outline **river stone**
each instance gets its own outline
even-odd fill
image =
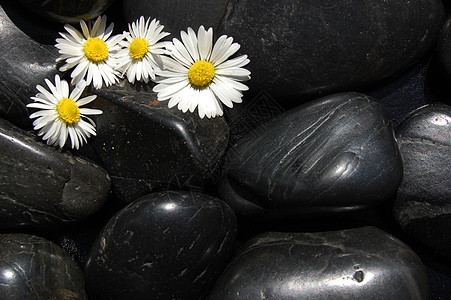
[[[103,13],[115,0],[85,0],[81,1],[63,0],[55,0],[51,1],[47,0],[20,0],[21,3],[29,9],[52,19],[64,23],[78,23],[79,20],[87,20],[92,19]]]
[[[0,298],[9,300],[38,299],[88,299],[85,290],[83,274],[78,266],[65,251],[55,244],[47,240],[40,237],[26,234],[0,234]]]
[[[39,84],[43,86],[45,78],[53,78],[57,72],[55,60],[58,56],[57,50],[53,45],[40,42],[42,39],[47,40],[48,32],[54,32],[53,43],[57,33],[44,26],[44,24],[35,20],[31,21],[26,14],[21,14],[16,6],[9,1],[1,2],[0,13],[0,62],[1,69],[0,76],[0,117],[6,119],[20,127],[27,129],[31,128],[31,121],[28,117],[30,113],[25,104],[32,102],[29,96],[34,96],[37,92],[35,86]]]
[[[276,2],[269,0],[254,1],[250,0],[229,1],[227,11],[220,24],[217,35],[224,34],[231,36],[241,45],[240,53],[249,55],[250,61],[248,68],[252,73],[252,80],[248,82],[250,93],[266,90],[279,99],[291,99],[295,96],[350,89],[388,78],[405,69],[427,53],[435,44],[440,29],[444,11],[441,0],[398,0],[384,1],[341,0],[331,2],[327,0],[307,1],[281,0]],[[297,101],[304,101],[300,96]]]
[[[220,182],[219,196],[227,202],[238,214],[251,217],[261,216],[271,218],[341,212],[373,206],[381,203],[395,193],[400,183],[402,175],[402,163],[391,124],[383,107],[373,99],[363,94],[353,93],[341,93],[324,97],[290,110],[246,135],[228,150],[224,174]]]
[[[443,104],[433,104],[421,108],[416,111],[397,128],[396,133],[404,164],[404,176],[397,194],[394,210],[395,219],[407,233],[437,253],[451,260],[451,178],[450,174],[451,166],[451,106]]]
[[[185,187],[197,187],[201,189],[205,181],[209,178],[225,151],[228,142],[229,128],[223,117],[200,119],[197,113],[184,113],[175,108],[167,108],[167,102],[158,102],[156,93],[149,91],[144,87],[133,87],[126,82],[123,86],[112,86],[104,89],[93,91],[99,96],[93,103],[94,107],[104,110],[102,114],[96,119],[97,127],[97,137],[90,142],[101,162],[111,177],[114,190],[119,199],[127,202],[132,201],[153,191],[158,191],[162,189]]]
[[[226,15],[230,5],[232,5],[229,0],[204,0],[200,1],[170,0],[161,1],[155,0],[123,0],[123,12],[126,21],[130,23],[135,21],[141,16],[153,18],[157,18],[165,28],[165,32],[171,32],[172,34],[169,38],[177,37],[180,40],[180,30],[186,31],[188,27],[194,28],[196,32],[200,25],[207,27],[217,28],[224,15]]]
[[[0,118],[0,222],[0,228],[43,227],[52,227],[56,224],[65,224],[83,220],[100,209],[109,195],[110,187],[110,180],[106,172],[101,167],[82,158],[65,153],[37,141],[35,136],[20,129]]]
[[[442,28],[440,34],[438,41],[438,52],[440,60],[441,61],[449,76],[451,76],[451,15],[449,15],[446,19]]]
[[[407,245],[390,235],[374,227],[363,227],[361,228],[338,231],[307,233],[269,232],[258,235],[243,245],[217,282],[207,299],[365,299],[426,299],[428,294],[428,285],[426,271],[420,259]]]
[[[85,270],[85,275],[88,292],[93,299],[101,298],[106,299],[200,299],[206,295],[223,270],[231,253],[235,236],[236,222],[233,212],[223,201],[204,194],[172,191],[173,192],[149,194],[130,204],[113,217],[106,225],[93,244]]]

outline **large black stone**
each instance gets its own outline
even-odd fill
[[[451,107],[443,104],[433,104],[417,110],[397,128],[396,133],[404,165],[404,176],[397,194],[394,210],[395,217],[404,230],[411,236],[439,254],[451,260],[451,178],[450,174],[451,166]]]
[[[440,60],[448,73],[449,76],[451,76],[451,15],[449,15],[444,23],[443,27],[442,27],[438,41],[438,52],[440,59]]]
[[[54,0],[50,1],[46,0],[20,0],[27,8],[35,12],[39,13],[52,19],[64,23],[74,23],[80,20],[87,20],[92,19],[103,13],[115,0],[85,0],[81,1],[63,0]]]
[[[86,281],[89,294],[96,299],[196,299],[204,297],[224,268],[231,253],[236,229],[236,221],[233,212],[223,201],[204,194],[183,192],[152,193],[132,203],[117,214],[109,221],[93,245],[85,270]]]
[[[30,128],[32,123],[28,117],[30,113],[25,105],[33,101],[29,98],[37,93],[35,86],[39,84],[44,85],[44,78],[53,78],[57,72],[55,60],[58,56],[57,49],[52,45],[48,45],[41,42],[43,40],[48,40],[48,35],[54,35],[53,41],[57,37],[56,28],[50,29],[39,22],[33,22],[27,18],[27,14],[20,13],[19,8],[12,4],[10,0],[1,3],[0,12],[0,67],[2,71],[0,73],[0,117],[8,120],[23,128]]]
[[[321,98],[287,112],[242,138],[228,151],[225,173],[220,183],[219,196],[227,202],[239,215],[274,217],[294,215],[299,216],[308,214],[342,212],[377,205],[388,198],[396,192],[402,177],[402,162],[390,122],[384,109],[370,97],[356,93],[340,93]]]
[[[220,24],[218,34],[225,34],[233,37],[241,46],[240,53],[247,54],[251,60],[248,68],[252,73],[252,80],[248,83],[251,93],[263,89],[280,98],[301,95],[343,90],[375,82],[394,75],[415,62],[434,46],[443,18],[443,6],[440,0],[404,0],[382,1],[341,0],[332,2],[327,0],[306,1],[284,0],[275,2],[270,0],[229,1],[227,12]],[[304,99],[298,98],[300,102]]]
[[[200,1],[168,0],[163,1],[153,0],[123,0],[123,11],[126,21],[130,23],[135,21],[142,15],[160,20],[161,24],[165,26],[165,31],[173,34],[169,38],[171,39],[175,37],[180,39],[180,30],[186,31],[188,27],[192,27],[196,32],[200,25],[204,25],[206,28],[210,27],[217,28],[221,20],[228,10],[228,6],[232,5],[230,0],[204,0]]]
[[[355,299],[426,299],[428,294],[427,275],[421,260],[408,246],[390,235],[374,227],[361,228],[339,231],[308,233],[290,233],[272,232],[264,233],[248,241],[239,251],[215,285],[208,299]]]
[[[0,228],[37,227],[52,227],[56,224],[64,224],[80,221],[93,214],[101,208],[110,192],[110,180],[106,172],[99,166],[79,157],[73,156],[67,153],[62,153],[55,148],[43,144],[37,141],[35,136],[20,129],[0,118],[0,199],[1,203],[0,214]]]
[[[221,117],[200,119],[197,113],[184,113],[175,108],[169,109],[166,102],[157,101],[156,94],[143,88],[131,87],[127,82],[124,86],[114,86],[94,92],[100,96],[92,103],[95,107],[103,110],[103,114],[97,117],[97,136],[90,143],[112,180],[114,190],[118,197],[125,201],[132,201],[151,192],[172,187],[183,187],[192,186],[201,187],[214,170],[225,151],[228,142],[229,130],[226,121]]]
[[[47,240],[37,236],[22,234],[0,234],[0,298],[9,300],[38,299],[88,299],[85,290],[83,274],[78,266],[65,251],[55,244]]]

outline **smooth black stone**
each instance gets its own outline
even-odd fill
[[[396,192],[402,177],[402,164],[392,127],[385,111],[381,105],[366,95],[355,93],[340,93],[321,98],[289,111],[240,139],[228,152],[225,167],[225,176],[221,179],[219,194],[238,214],[248,216],[261,216],[271,218],[342,212],[373,206],[381,203]]]
[[[38,299],[88,299],[85,291],[84,280],[82,271],[66,252],[57,245],[47,240],[37,236],[22,234],[0,234],[0,298],[9,300]]]
[[[188,27],[193,28],[196,32],[200,25],[204,25],[206,28],[210,27],[217,28],[223,16],[227,14],[228,8],[231,4],[229,0],[213,0],[191,1],[171,0],[159,1],[137,0],[123,0],[123,13],[126,21],[130,23],[142,16],[159,19],[161,24],[165,26],[164,31],[171,33],[169,39],[176,38],[180,39],[180,31],[182,30],[186,32]]]
[[[20,0],[24,6],[33,11],[60,22],[65,23],[75,23],[82,19],[87,20],[92,19],[103,13],[115,0],[85,0],[81,1],[63,0],[54,0],[50,1],[46,0]]]
[[[443,104],[433,104],[417,110],[397,128],[396,134],[404,164],[404,176],[397,194],[394,210],[394,215],[404,231],[437,253],[451,260],[451,179],[450,175],[451,165],[451,106]]]
[[[382,1],[341,0],[332,2],[326,0],[314,1],[304,1],[284,0],[275,2],[268,0],[257,1],[245,0],[243,1],[231,1],[219,28],[217,35],[224,34],[231,36],[242,46],[239,53],[247,54],[251,60],[248,68],[252,73],[252,79],[248,82],[250,93],[265,90],[275,97],[291,100],[295,96],[347,90],[391,77],[414,63],[426,54],[435,45],[444,13],[442,2],[438,0],[418,0],[408,1],[402,0]],[[304,98],[297,98],[301,103]]]
[[[44,27],[38,22],[32,22],[28,19],[26,14],[20,15],[17,8],[8,1],[0,3],[4,8],[0,6],[0,54],[0,66],[2,71],[0,73],[0,117],[6,119],[20,127],[27,129],[31,127],[32,122],[29,118],[30,111],[26,108],[26,104],[34,101],[29,98],[38,92],[35,87],[37,84],[45,85],[44,78],[53,79],[57,71],[55,60],[58,56],[57,49],[52,45],[43,44],[31,36],[38,32],[49,32],[48,28]]]
[[[438,47],[437,47],[440,60],[448,73],[448,74],[451,78],[451,15],[449,15],[444,23],[439,36],[438,43]]]
[[[88,292],[93,298],[112,299],[197,299],[205,296],[223,270],[232,251],[236,228],[236,220],[232,210],[223,202],[203,193],[173,192],[150,194],[132,203],[115,215],[107,224],[94,243],[85,270],[85,275]]]
[[[110,191],[110,180],[107,173],[101,167],[82,158],[58,151],[56,148],[45,145],[37,141],[35,136],[18,128],[6,121],[0,118],[0,199],[1,203],[0,214],[0,228],[41,227],[52,227],[56,224],[64,224],[80,221],[85,219],[99,210],[105,202]]]
[[[167,108],[167,102],[157,102],[156,93],[146,91],[147,87],[138,88],[138,91],[126,83],[125,86],[114,86],[93,92],[100,96],[93,102],[94,106],[103,110],[103,114],[96,119],[97,127],[97,135],[90,144],[94,149],[99,159],[111,177],[114,191],[119,198],[127,202],[132,201],[151,192],[171,188],[187,187],[191,186],[201,188],[211,175],[225,151],[228,142],[229,128],[223,117],[200,119],[197,113],[184,113],[175,108]]]
[[[268,232],[255,237],[242,246],[239,251],[215,285],[208,299],[375,299],[426,299],[428,294],[427,274],[422,262],[414,252],[406,245],[392,236],[374,227],[363,227],[361,228],[339,231],[308,233]]]

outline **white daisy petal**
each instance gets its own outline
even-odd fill
[[[61,80],[57,74],[55,77],[55,85],[48,80],[45,80],[51,92],[46,91],[42,86],[36,86],[39,92],[35,97],[31,97],[35,102],[29,103],[26,107],[40,109],[30,115],[30,119],[35,119],[33,123],[34,130],[39,130],[38,135],[50,145],[64,147],[69,135],[71,142],[71,147],[77,149],[85,142],[90,135],[95,135],[95,124],[87,115],[97,115],[102,114],[101,110],[89,108],[80,108],[81,106],[90,102],[96,98],[95,94],[78,100],[78,98],[82,93],[87,84],[82,80],[69,95],[69,85],[65,80]],[[86,118],[90,123],[85,122]]]
[[[182,41],[189,53],[192,58],[196,61],[200,59],[199,54],[199,52],[197,48],[197,38],[192,28],[188,28],[188,33],[181,31],[181,37]]]
[[[66,35],[62,35],[61,33],[59,34],[63,36],[62,37],[68,40],[77,43],[75,42],[79,42],[83,40],[83,35],[77,30],[72,26],[68,24],[67,23],[64,27],[69,34],[74,38],[72,39],[68,39]]]
[[[247,80],[250,78],[250,71],[247,70],[242,68],[223,68],[225,69],[216,70],[215,73],[217,75],[227,76],[228,77],[233,78],[240,81]]]
[[[248,64],[249,63],[249,59],[247,59],[247,55],[243,55],[226,61],[218,65],[215,65],[215,69],[224,69],[232,67],[236,67],[239,68],[244,66]]]
[[[215,64],[213,65],[218,65],[222,63],[239,50],[240,46],[239,44],[235,43],[234,43],[229,47],[225,47],[219,51],[217,56],[213,63]]]
[[[41,109],[49,109],[50,106],[45,104],[39,103],[33,102],[35,103],[30,103],[26,105],[27,107]]]
[[[96,109],[84,108],[80,108],[80,114],[87,115],[99,115],[103,113],[101,110]]]
[[[207,32],[202,25],[199,29],[198,34],[198,47],[200,56],[200,60],[206,60],[209,58],[212,48],[212,41],[213,29],[210,27]]]
[[[189,53],[183,44],[183,43],[178,40],[179,39],[174,38],[173,40],[173,44],[174,46],[171,50],[171,56],[173,57],[183,64],[188,67],[194,62],[193,58],[189,55]]]
[[[97,95],[91,95],[86,97],[85,97],[76,101],[77,105],[82,106],[91,102],[95,99],[96,99]]]
[[[80,20],[80,26],[82,29],[83,35],[86,40],[89,40],[87,39],[91,38],[89,30],[84,20]]]

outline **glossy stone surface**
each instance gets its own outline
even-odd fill
[[[2,204],[0,211],[0,228],[39,227],[52,227],[56,224],[62,224],[80,221],[93,214],[101,208],[109,194],[110,188],[110,180],[106,172],[99,166],[84,159],[60,151],[37,141],[35,136],[18,128],[4,120],[0,118],[0,199]]]
[[[71,258],[68,254],[57,245],[47,240],[37,236],[22,234],[0,234],[0,298],[12,300],[33,299],[88,299],[85,291],[83,274],[79,267]]]
[[[115,215],[107,224],[94,243],[84,271],[89,295],[95,299],[101,298],[110,299],[197,299],[204,297],[224,268],[231,253],[236,231],[236,220],[232,211],[223,201],[204,194],[184,192],[152,193],[132,203]]]
[[[8,120],[23,128],[31,128],[32,123],[28,117],[29,112],[25,105],[31,102],[30,96],[34,96],[37,92],[35,87],[37,84],[44,85],[44,78],[53,78],[57,71],[55,60],[58,56],[57,48],[50,44],[42,44],[41,39],[47,40],[46,33],[52,31],[38,22],[33,22],[28,18],[26,14],[21,14],[18,8],[9,1],[1,2],[0,13],[0,54],[0,66],[2,71],[0,73],[0,117]]]
[[[36,12],[46,16],[54,20],[64,23],[75,23],[82,19],[87,20],[92,19],[103,13],[115,0],[85,0],[81,1],[63,0],[20,0],[24,6]]]
[[[397,128],[396,133],[404,164],[404,176],[398,192],[394,210],[395,217],[404,230],[415,239],[420,241],[429,248],[451,260],[451,204],[451,106],[443,104],[435,104],[421,108],[416,111]]]
[[[415,62],[434,46],[440,28],[443,15],[443,6],[440,0],[404,0],[382,1],[343,0],[331,2],[327,0],[307,1],[281,0],[276,2],[268,0],[256,1],[230,1],[227,12],[222,20],[217,35],[225,34],[231,36],[242,46],[239,52],[248,55],[250,59],[249,69],[252,73],[252,79],[249,83],[250,91],[258,92],[263,89],[268,91],[275,97],[291,100],[293,96],[350,89],[378,81],[394,75]],[[304,99],[298,98],[300,102]]]
[[[204,181],[214,169],[225,151],[227,145],[229,130],[226,121],[221,117],[200,119],[197,113],[184,113],[175,108],[169,109],[166,102],[157,102],[155,93],[147,91],[145,87],[141,87],[137,90],[125,83],[125,86],[115,86],[93,92],[101,96],[93,102],[94,106],[103,110],[103,114],[97,118],[97,137],[90,143],[105,168],[111,176],[114,190],[118,197],[125,201],[132,201],[150,192],[171,187],[193,186],[202,187]]]
[[[407,245],[375,227],[364,227],[350,230],[310,233],[269,232],[261,234],[244,244],[217,282],[207,299],[358,299],[426,299],[428,294],[426,271],[420,259]]]
[[[156,1],[138,0],[123,0],[123,11],[126,21],[129,23],[133,22],[141,16],[150,17],[151,19],[156,18],[165,26],[164,31],[173,33],[168,37],[171,39],[175,37],[180,40],[180,31],[182,30],[186,32],[187,28],[191,27],[197,31],[200,25],[207,27],[217,28],[222,18],[226,15],[231,3],[229,0],[207,0],[197,1],[175,0]]]
[[[440,35],[438,41],[438,52],[440,59],[440,60],[448,73],[449,76],[451,76],[451,15],[449,15],[446,19],[441,30]]]
[[[260,216],[272,218],[341,212],[377,205],[388,198],[396,192],[402,177],[402,162],[390,122],[382,106],[366,95],[355,93],[342,93],[324,97],[308,103],[285,113],[242,138],[228,151],[225,168],[225,176],[221,179],[219,196],[231,205],[237,214],[249,216]]]

